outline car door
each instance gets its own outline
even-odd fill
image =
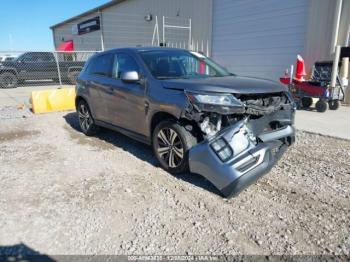
[[[37,61],[38,57],[33,53],[25,53],[17,60],[17,64],[16,66],[19,78],[22,79],[31,80],[35,80],[38,78],[38,74]]]
[[[111,83],[112,68],[114,56],[111,52],[106,54],[98,55],[89,64],[84,77],[84,84],[89,91],[89,102],[90,108],[95,119],[109,123],[111,123],[111,120],[107,110],[107,106],[106,104],[109,99],[109,97],[113,95],[113,89]]]
[[[54,79],[58,78],[58,73],[57,64],[54,56],[53,53],[45,52],[43,52],[39,54],[38,63],[38,69],[40,72],[40,79]],[[63,69],[62,67],[61,71]]]
[[[112,73],[113,81],[112,79],[113,94],[109,96],[107,103],[108,109],[107,109],[113,124],[118,126],[140,134],[145,135],[146,126],[145,119],[145,88],[139,83],[127,83],[121,80],[121,76],[123,72],[136,71],[142,76],[141,68],[133,57],[129,54],[121,52],[117,52],[114,57],[114,61]]]

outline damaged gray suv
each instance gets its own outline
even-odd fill
[[[88,136],[96,134],[100,127],[112,129],[152,146],[155,155],[162,167],[169,172],[176,174],[188,171],[202,175],[221,191],[225,197],[233,196],[268,172],[295,139],[294,121],[295,107],[291,96],[286,88],[277,83],[263,79],[243,77],[232,74],[202,54],[179,49],[161,48],[126,48],[107,51],[93,56],[86,64],[77,81],[76,106],[81,129]]]

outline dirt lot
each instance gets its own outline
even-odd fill
[[[33,116],[23,111],[15,112],[9,109],[0,111],[0,246],[8,246],[23,243],[37,251],[48,254],[243,254],[350,254],[350,141],[336,139],[298,132],[297,142],[269,174],[235,198],[229,200],[223,199],[211,185],[199,176],[187,174],[180,177],[174,177],[158,167],[150,148],[116,133],[105,131],[97,137],[87,138],[79,130],[75,114],[70,112]]]

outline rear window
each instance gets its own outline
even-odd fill
[[[112,73],[113,61],[113,54],[105,54],[103,55],[98,56],[94,58],[93,58],[87,68],[87,73],[91,75],[97,75],[102,76],[111,77]]]

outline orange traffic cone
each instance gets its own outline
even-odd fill
[[[300,56],[302,55],[297,55],[296,68],[295,80],[300,81],[300,82],[305,81],[306,72],[305,71],[305,64],[304,59]]]

